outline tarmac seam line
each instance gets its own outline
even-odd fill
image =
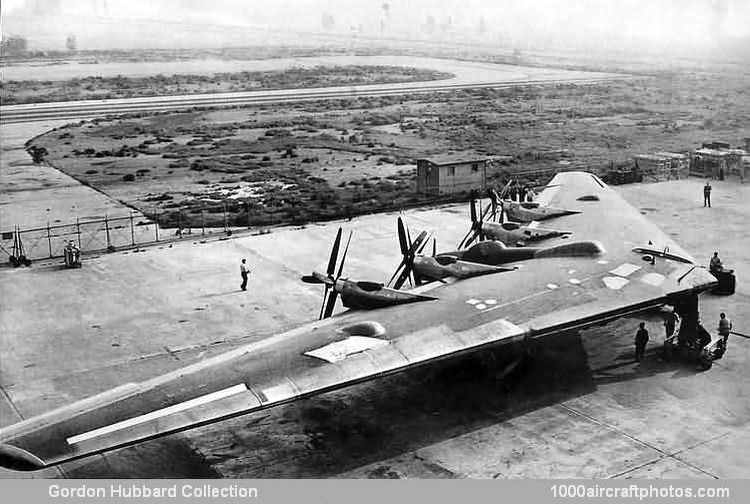
[[[719,477],[678,457],[679,454],[705,444],[729,435],[730,431],[725,432],[717,435],[705,440],[697,442],[689,446],[673,452],[663,457],[658,457],[610,476],[607,479],[612,479],[620,477],[633,471],[667,458],[672,458],[679,462],[689,466],[715,479],[719,479]]]
[[[707,471],[675,456],[674,455],[692,447],[684,448],[672,453],[670,453],[636,437],[631,435],[612,425],[604,422],[564,404],[560,403],[558,406],[568,412],[585,418],[592,422],[604,427],[633,441],[662,454],[662,456],[641,465],[641,467],[665,458],[671,458],[692,468],[714,479],[718,479],[718,477]],[[612,478],[629,472],[639,467],[633,467],[619,474],[609,477]]]

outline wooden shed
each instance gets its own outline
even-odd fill
[[[421,194],[430,195],[440,195],[461,192],[467,192],[473,189],[484,190],[486,186],[488,164],[491,158],[481,157],[470,157],[466,155],[459,155],[449,154],[419,159],[417,161],[417,191]]]

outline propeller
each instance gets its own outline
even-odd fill
[[[335,288],[336,281],[341,277],[345,261],[352,236],[352,231],[350,231],[346,246],[337,272],[336,265],[342,237],[342,230],[340,227],[332,248],[326,272],[326,275],[314,271],[311,275],[306,275],[302,277],[302,281],[306,283],[317,284],[325,284],[325,289],[323,299],[319,316],[319,320],[330,317],[333,313],[339,292]]]
[[[427,231],[422,231],[412,243],[408,229],[404,225],[402,218],[398,217],[398,235],[400,248],[403,258],[390,280],[389,279],[388,286],[393,283],[393,287],[398,290],[402,287],[407,280],[413,285],[418,281],[414,274],[414,259],[417,254],[421,253],[429,240]]]
[[[482,202],[477,202],[476,197],[476,191],[471,191],[471,227],[462,241],[458,245],[459,249],[470,246],[477,237],[479,237],[479,241],[484,241],[486,237],[484,233],[484,228],[482,225],[489,214],[494,214],[495,203],[491,201],[483,211],[482,208]],[[479,204],[479,217],[477,220],[477,214],[476,205]],[[491,215],[489,220],[493,220]]]
[[[472,224],[470,229],[461,241],[458,246],[459,249],[469,246],[478,236],[481,242],[485,238],[482,224],[484,219],[491,207],[489,206],[482,212],[480,201],[480,207],[479,218],[477,218],[476,203],[476,192],[472,190],[470,197],[470,212]]]

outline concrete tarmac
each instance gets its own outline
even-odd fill
[[[699,373],[693,364],[661,361],[659,350],[664,331],[657,313],[642,315],[652,336],[644,363],[634,364],[632,340],[639,319],[625,319],[577,333],[561,335],[539,342],[527,367],[501,381],[471,359],[420,369],[183,433],[37,473],[0,472],[0,477],[222,477],[529,478],[533,477],[628,478],[750,478],[745,456],[750,449],[750,397],[746,379],[750,356],[750,340],[731,337],[727,354],[708,371]],[[344,271],[350,278],[387,281],[399,261],[395,213],[366,216],[349,221],[274,230],[269,234],[206,240],[192,236],[171,245],[85,257],[82,270],[64,270],[59,263],[38,263],[27,269],[0,268],[0,424],[6,425],[130,381],[140,381],[316,318],[322,297],[321,288],[299,282],[300,275],[325,268],[337,227],[355,231]],[[708,260],[714,249],[738,275],[738,292],[732,297],[701,296],[703,324],[713,330],[720,311],[726,311],[738,331],[750,332],[750,257],[746,252],[750,243],[750,187],[730,182],[714,182],[714,209],[702,208],[701,179],[618,187],[631,203],[698,258]],[[422,228],[436,231],[438,250],[453,249],[468,229],[468,204],[404,212],[412,237]],[[248,292],[239,291],[239,260],[246,257],[252,270]]]

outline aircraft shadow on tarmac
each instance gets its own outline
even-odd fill
[[[69,463],[63,467],[64,476],[78,478],[149,478],[210,477],[257,478],[292,477],[321,478],[330,477],[511,419],[526,413],[592,392],[599,385],[672,372],[677,376],[697,372],[687,364],[660,361],[654,347],[644,363],[634,364],[632,351],[624,351],[625,344],[611,345],[603,350],[597,344],[598,360],[609,363],[592,371],[587,351],[593,344],[576,333],[565,333],[532,345],[532,357],[508,376],[498,380],[496,371],[520,353],[519,349],[502,348],[494,366],[488,366],[486,358],[469,357],[399,374],[269,410],[123,449],[85,461]],[[372,477],[384,477],[389,474],[373,471]]]

